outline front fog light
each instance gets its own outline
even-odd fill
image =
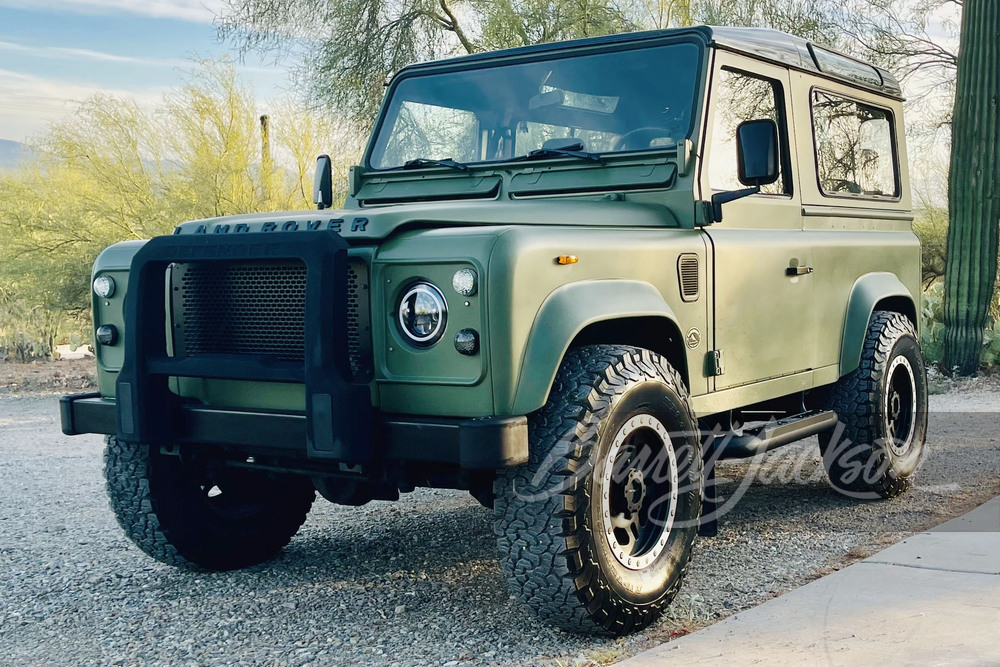
[[[118,340],[118,330],[112,325],[102,325],[96,330],[95,337],[99,343],[105,346],[112,346],[116,344]]]
[[[421,282],[410,286],[401,299],[398,310],[398,317],[401,329],[411,343],[421,347],[427,347],[437,342],[444,333],[447,319],[447,308],[445,298],[439,289],[431,283]]]
[[[455,291],[464,296],[472,296],[477,292],[478,286],[478,274],[472,269],[464,268],[457,271],[453,277],[453,287]]]
[[[93,290],[100,298],[108,298],[114,294],[115,288],[115,281],[110,276],[104,275],[96,277],[93,283]]]
[[[473,355],[477,353],[479,349],[479,334],[473,329],[466,328],[458,332],[455,337],[455,346],[457,351],[466,355]]]

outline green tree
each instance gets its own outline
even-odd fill
[[[966,376],[978,370],[983,348],[984,332],[997,274],[998,235],[1000,231],[1000,92],[1000,5],[994,0],[966,0],[964,8],[953,123],[953,137],[949,195],[950,223],[948,237],[945,285],[945,367]]]
[[[301,83],[316,99],[340,111],[367,130],[377,111],[388,75],[413,62],[478,52],[638,29],[648,16],[637,11],[634,3],[619,4],[614,0],[230,0],[220,20],[220,36],[245,50],[260,50],[293,60]],[[681,0],[664,0],[666,9],[687,4]]]
[[[24,359],[51,356],[53,343],[89,335],[90,268],[97,254],[112,243],[170,233],[176,224],[188,220],[228,214],[308,208],[312,203],[311,175],[316,155],[329,152],[338,166],[352,163],[360,152],[357,131],[288,102],[270,105],[271,130],[268,150],[262,155],[260,112],[250,91],[227,64],[204,62],[186,84],[168,96],[158,109],[144,110],[133,101],[100,94],[82,103],[71,118],[53,126],[37,140],[35,161],[0,178],[0,278],[0,353]],[[346,173],[337,181],[346,185]]]

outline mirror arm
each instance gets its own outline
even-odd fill
[[[761,189],[760,185],[753,186],[755,187],[740,190],[723,192],[713,194],[711,199],[712,207],[713,222],[720,222],[723,220],[722,207],[723,204],[756,194],[760,193]]]

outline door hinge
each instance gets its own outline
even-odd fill
[[[724,358],[722,350],[712,350],[708,352],[706,359],[706,372],[707,376],[721,376],[724,372]]]

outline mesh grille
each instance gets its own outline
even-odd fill
[[[353,378],[363,377],[367,364],[368,351],[370,347],[369,338],[370,334],[367,327],[367,268],[365,264],[355,261],[348,263],[347,298],[347,335],[349,359]]]
[[[678,272],[681,295],[683,301],[688,302],[692,302],[697,300],[699,296],[699,261],[697,255],[689,254],[684,254],[679,257],[678,262]]]
[[[185,355],[212,354],[268,355],[283,360],[304,363],[306,272],[305,263],[292,261],[279,262],[267,261],[205,262],[174,265],[172,273],[177,352]],[[347,322],[348,351],[353,376],[360,377],[370,364],[370,334],[368,321],[367,266],[361,260],[351,260],[348,265],[347,298],[348,315]]]
[[[270,355],[287,361],[304,361],[305,298],[306,268],[302,262],[252,262],[236,263],[206,262],[184,265],[174,289],[183,315],[183,349],[186,356],[210,353]]]

